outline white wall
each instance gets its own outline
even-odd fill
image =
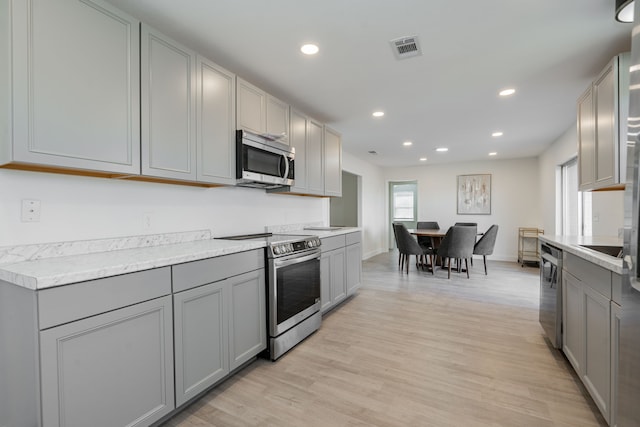
[[[561,234],[561,218],[559,214],[561,210],[561,195],[557,190],[557,175],[559,166],[565,163],[577,155],[577,132],[576,124],[574,123],[539,156],[540,213],[545,234]],[[598,236],[618,236],[618,228],[623,228],[624,214],[624,191],[608,191],[606,192],[592,192],[592,234]]]
[[[493,224],[499,224],[499,229],[493,259],[513,261],[517,260],[518,227],[538,227],[540,223],[538,206],[539,198],[538,158],[493,160],[402,168],[385,169],[385,181],[417,180],[418,184],[418,220],[437,220],[442,228],[447,228],[457,222],[477,222],[479,231],[483,231]],[[491,215],[457,215],[457,176],[466,174],[492,174],[492,198]],[[389,227],[385,220],[385,230]]]
[[[386,206],[385,199],[385,181],[382,168],[359,159],[347,152],[343,152],[343,170],[361,177],[361,199],[360,213],[361,221],[359,225],[363,231],[363,258],[366,259],[370,257],[387,251],[385,238],[386,234],[385,215]]]
[[[252,232],[263,232],[265,226],[321,221],[328,225],[328,199],[284,195],[268,194],[263,190],[231,187],[205,188],[29,172],[0,169],[0,246],[10,246],[22,244],[80,240],[208,229],[216,236]],[[32,223],[22,223],[20,215],[22,199],[36,199],[41,201],[41,221]],[[146,213],[151,216],[151,226],[147,229],[143,220]]]

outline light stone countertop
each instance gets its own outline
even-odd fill
[[[5,261],[0,264],[0,280],[33,290],[37,290],[139,271],[262,248],[266,246],[265,241],[257,240],[236,241],[212,239],[208,230],[182,233],[170,233],[162,235],[138,236],[90,241],[66,242],[8,248],[0,248],[0,259]],[[296,235],[313,235],[321,238],[341,235],[362,230],[357,227],[345,227],[335,230],[307,230],[298,226],[289,226],[284,230],[268,230],[277,233]]]
[[[181,243],[101,252],[78,255],[69,255],[0,265],[0,279],[29,289],[36,290],[139,271],[241,252],[265,247],[265,242],[214,240],[209,239]]]
[[[540,235],[540,240],[574,255],[619,274],[623,274],[623,268],[622,259],[617,258],[586,248],[581,247],[580,245],[620,246],[623,246],[622,238],[605,236],[562,236]]]

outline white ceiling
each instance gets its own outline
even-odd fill
[[[536,156],[575,122],[575,102],[594,77],[615,54],[629,49],[631,25],[614,21],[614,0],[280,0],[109,0],[113,4],[189,46],[242,77],[343,133],[343,150],[380,166],[404,166],[424,164],[417,158],[428,157],[427,164],[488,158],[489,151],[497,151],[497,159]],[[397,61],[388,42],[398,37],[418,35],[424,55]],[[307,42],[319,44],[320,53],[310,58],[301,54],[298,47]],[[498,90],[513,86],[518,92],[510,98],[499,98]],[[385,117],[375,120],[370,114],[377,109],[385,111]],[[447,154],[434,152],[439,145],[449,147]],[[491,133],[500,129],[505,135],[494,139]],[[401,145],[406,139],[414,142],[410,148]],[[366,153],[375,149],[377,156]]]

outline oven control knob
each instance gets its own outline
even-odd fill
[[[313,241],[311,240],[305,242],[307,248],[313,248]]]
[[[292,252],[294,251],[293,244],[289,243],[291,244],[287,244],[287,246],[288,252]]]
[[[278,255],[279,253],[280,255],[280,250],[279,246],[275,246],[273,249],[274,254]]]

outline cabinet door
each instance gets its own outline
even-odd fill
[[[346,252],[344,247],[331,252],[331,288],[332,304],[336,304],[346,298]]]
[[[262,134],[266,132],[266,93],[260,89],[254,86],[240,78],[237,78],[237,128],[245,130],[258,134]]]
[[[331,289],[332,278],[331,271],[331,251],[321,253],[320,265],[321,285],[321,311],[324,313],[329,310],[332,306]]]
[[[175,363],[176,393],[176,404],[180,406],[206,389],[225,377],[229,372],[228,345],[228,303],[225,290],[227,283],[222,281],[174,294]]]
[[[610,309],[610,299],[609,299],[585,284],[584,289],[584,318],[585,330],[585,351],[583,369],[583,382],[605,418],[609,420],[610,414],[611,366],[610,353],[611,348]]]
[[[142,25],[141,62],[142,107],[141,111],[142,123],[142,175],[191,180],[196,180],[196,145],[195,130],[196,92],[195,53],[157,32],[146,25]]]
[[[202,57],[197,57],[197,157],[198,161],[197,176],[197,181],[225,184],[234,184],[235,178],[235,75],[231,73]]]
[[[346,289],[347,295],[351,295],[360,287],[362,271],[362,247],[360,243],[346,246]]]
[[[266,132],[273,135],[284,136],[277,141],[287,144],[289,144],[289,112],[290,108],[289,105],[270,95],[267,95],[266,104]]]
[[[140,174],[139,22],[101,0],[25,0],[11,2],[13,25],[12,29],[13,95],[13,150],[11,161],[129,174]]]
[[[294,170],[295,176],[295,183],[291,191],[299,193],[306,193],[307,189],[306,147],[307,145],[307,117],[303,114],[291,108],[290,119],[290,132],[289,143],[295,150]]]
[[[308,194],[320,195],[324,195],[324,159],[323,136],[323,125],[311,119],[307,120],[307,145],[306,149],[307,189]]]
[[[341,138],[340,134],[329,128],[324,127],[324,181],[325,183],[324,194],[328,196],[338,197],[342,197],[342,153]]]
[[[265,273],[264,268],[233,277],[229,281],[231,303],[229,351],[230,351],[230,371],[235,369],[251,359],[266,348],[266,320]]]
[[[171,296],[166,296],[149,301],[45,330],[40,333],[41,354],[42,417],[44,426],[90,426],[94,427],[131,426],[148,426],[174,409],[173,352]]]
[[[585,342],[584,337],[584,293],[582,283],[565,270],[563,272],[563,351],[577,373],[581,378],[583,372],[584,346]]]
[[[609,425],[615,427],[617,424],[617,407],[618,395],[617,391],[618,385],[618,365],[619,345],[620,325],[620,321],[622,313],[622,307],[613,301],[611,303],[611,381],[610,418]]]
[[[593,93],[591,85],[578,101],[577,108],[578,153],[579,190],[594,188],[596,173],[595,169],[596,165],[596,142],[595,123],[593,101]]]
[[[596,130],[596,148],[595,155],[596,171],[595,182],[597,187],[614,184],[616,182],[615,175],[617,164],[617,150],[618,140],[616,119],[617,109],[617,88],[615,84],[617,77],[617,67],[613,64],[617,62],[617,58],[614,58],[593,84],[594,98],[594,110],[596,122],[595,126]]]

